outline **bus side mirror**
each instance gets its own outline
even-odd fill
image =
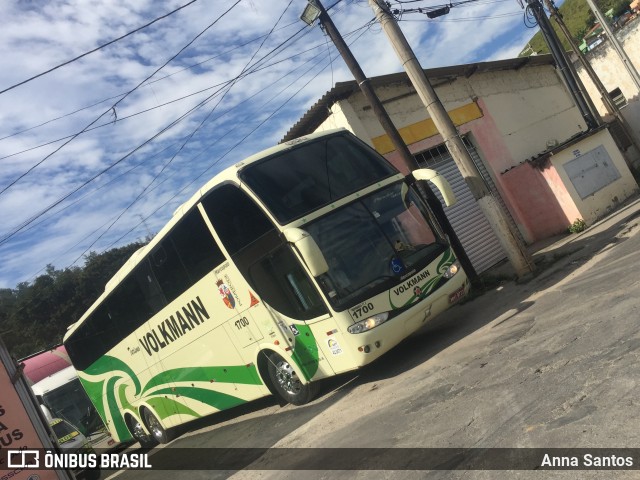
[[[429,181],[436,186],[442,195],[445,202],[446,206],[451,206],[455,204],[457,200],[453,191],[448,181],[435,170],[424,168],[426,169],[420,169],[414,170],[411,174],[415,180],[420,180]]]
[[[315,240],[308,232],[298,228],[289,228],[283,231],[286,240],[295,246],[311,272],[312,276],[317,277],[328,272],[329,268],[325,258]]]

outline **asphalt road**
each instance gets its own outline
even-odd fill
[[[326,468],[310,472],[258,470],[226,471],[188,471],[190,450],[196,458],[204,448],[250,447],[255,448],[410,448],[435,447],[476,448],[519,447],[552,448],[639,447],[640,441],[638,413],[640,334],[639,291],[640,239],[637,215],[629,211],[557,251],[547,254],[537,277],[523,283],[507,282],[449,311],[441,328],[416,335],[363,371],[326,382],[319,398],[304,407],[279,406],[270,398],[201,421],[169,445],[151,452],[151,463],[175,462],[177,470],[164,472],[129,471],[118,474],[117,479],[176,478],[237,478],[241,479],[324,478],[640,478],[640,471],[609,472],[585,471],[546,472],[520,471],[332,471],[330,458]],[[257,456],[252,468],[265,466]]]

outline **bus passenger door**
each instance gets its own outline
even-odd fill
[[[289,245],[284,243],[264,256],[248,268],[248,277],[251,283],[259,294],[264,305],[261,312],[253,311],[254,315],[259,314],[271,319],[272,325],[269,335],[285,342],[287,350],[292,352],[293,359],[304,372],[308,379],[317,379],[333,375],[334,371],[328,363],[319,346],[326,335],[319,326],[323,323],[330,323],[332,318],[318,292]]]
[[[295,344],[318,365],[311,377],[318,378],[332,374],[331,368],[320,358],[315,337],[306,322],[328,316],[328,310],[315,286],[304,270],[300,261],[274,224],[252,198],[236,185],[224,184],[209,192],[202,200],[201,205],[226,252],[230,262],[215,270],[223,291],[219,292],[228,307],[238,314],[228,323],[230,334],[239,339],[240,345],[257,339],[256,334],[282,352],[288,345],[291,352]],[[255,359],[255,342],[241,348],[244,356],[251,351]],[[295,331],[302,332],[304,339],[295,340]],[[295,361],[299,365],[296,354],[292,353]],[[225,284],[230,292],[224,289]]]

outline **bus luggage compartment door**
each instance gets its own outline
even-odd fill
[[[244,348],[262,339],[263,335],[254,320],[249,310],[245,310],[244,312],[231,318],[228,323],[228,327],[229,329],[235,337],[239,347]]]

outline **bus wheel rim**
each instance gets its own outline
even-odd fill
[[[163,434],[162,428],[155,416],[151,415],[148,417],[149,427],[152,433],[157,440],[159,440],[162,438]]]
[[[279,361],[276,366],[276,379],[281,388],[286,392],[290,394],[295,395],[299,393],[302,387],[302,385],[295,372],[289,363],[285,361]]]
[[[146,433],[143,428],[140,422],[134,419],[133,433],[137,440],[144,439],[142,438],[146,437]]]

